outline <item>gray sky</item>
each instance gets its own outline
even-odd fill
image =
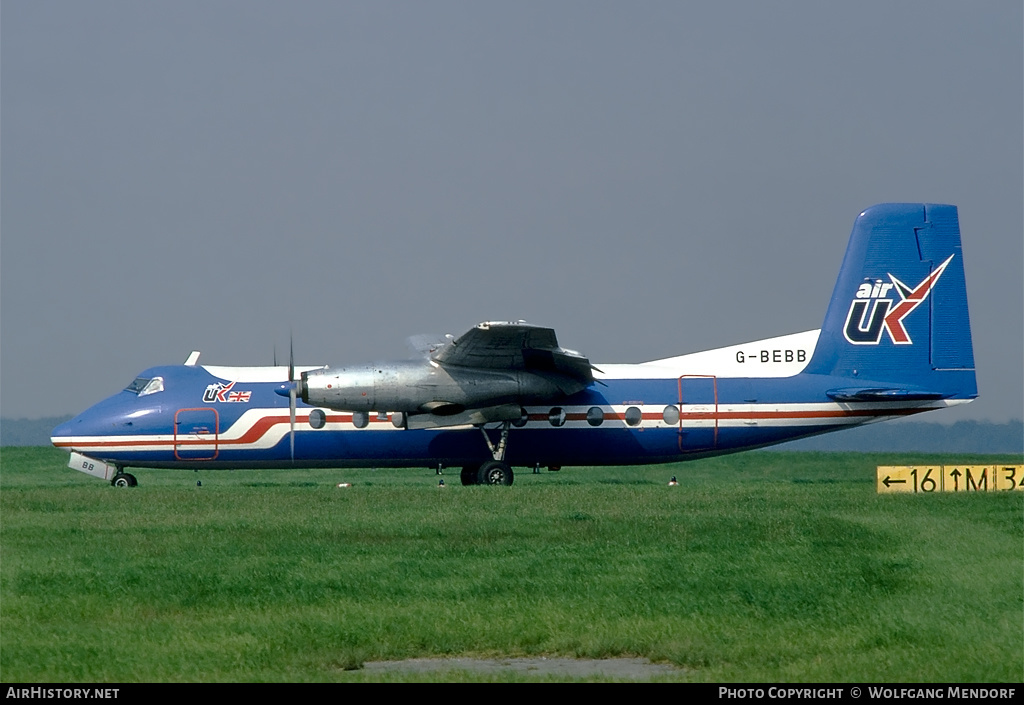
[[[404,339],[414,333],[461,333],[482,320],[524,319],[556,328],[561,343],[601,362],[637,362],[820,327],[854,218],[866,206],[887,201],[928,201],[959,205],[981,399],[967,407],[929,415],[929,421],[1021,418],[1024,401],[1024,223],[1022,5],[1012,2],[187,2],[58,2],[6,0],[0,6],[0,410],[6,418],[72,414],[119,390],[146,366],[183,362],[192,348],[209,364],[270,364],[274,346],[283,361],[292,329],[298,362],[338,365],[405,356]]]

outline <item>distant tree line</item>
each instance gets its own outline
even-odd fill
[[[0,418],[0,446],[31,446],[50,445],[50,432],[58,425],[72,418],[71,416],[61,416],[36,419],[18,419]]]
[[[1015,420],[1004,423],[969,421],[959,421],[950,425],[918,422],[892,423],[877,423],[787,443],[774,447],[780,450],[846,451],[877,452],[996,453],[1024,453],[1024,420]]]

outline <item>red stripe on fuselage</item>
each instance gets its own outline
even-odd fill
[[[798,419],[822,419],[903,416],[923,412],[930,408],[911,408],[787,411],[687,412],[683,410],[681,414],[682,420],[741,420]],[[155,446],[208,446],[215,443],[220,447],[229,446],[243,446],[253,444],[262,438],[277,424],[290,424],[288,417],[268,416],[260,419],[240,437],[233,439],[218,438],[187,440],[130,440],[130,436],[121,440],[56,442],[55,447],[77,448],[132,447],[142,449]],[[352,414],[336,414],[327,416],[327,423],[342,423],[351,422]],[[580,421],[586,420],[586,413],[572,413],[566,415],[567,420]],[[662,413],[644,413],[643,420],[658,420],[662,418]],[[547,421],[547,414],[529,414],[530,421]],[[624,420],[624,414],[606,413],[605,420]],[[370,423],[387,423],[391,419],[378,419],[374,416],[370,418]],[[296,422],[308,423],[308,415],[301,416],[296,415]]]

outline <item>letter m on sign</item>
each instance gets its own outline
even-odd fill
[[[972,467],[967,467],[965,470],[965,489],[968,491],[981,491],[983,492],[988,490],[987,483],[987,467],[981,469],[980,474],[976,480],[972,474]],[[977,472],[978,468],[973,468]]]

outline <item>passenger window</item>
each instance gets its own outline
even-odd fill
[[[590,407],[587,413],[587,420],[588,424],[594,427],[600,426],[603,422],[604,418],[604,411],[599,407]]]
[[[628,426],[636,426],[640,424],[642,420],[642,412],[638,407],[632,406],[627,408],[625,415],[625,420]]]
[[[365,428],[369,422],[369,413],[362,411],[358,411],[352,413],[352,421],[356,428]]]
[[[666,424],[671,425],[677,425],[680,419],[680,413],[678,408],[674,405],[667,405],[663,412],[663,419]]]
[[[560,427],[565,423],[566,417],[565,411],[560,407],[553,407],[549,413],[549,423],[555,427]]]

